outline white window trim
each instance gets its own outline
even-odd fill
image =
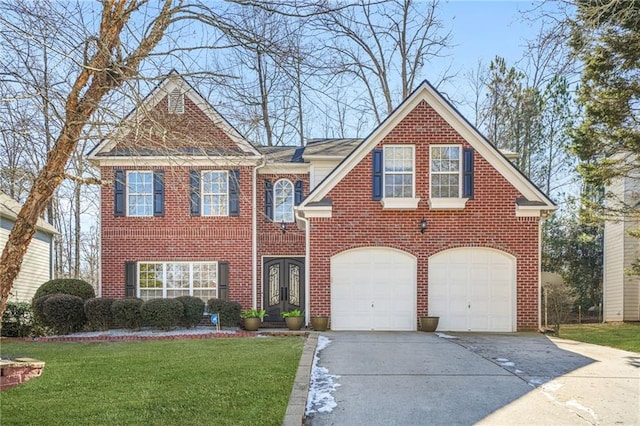
[[[293,223],[295,220],[294,208],[295,206],[295,186],[293,182],[285,178],[283,178],[276,181],[273,186],[273,221],[280,223],[284,218],[276,218],[277,211],[277,207],[276,188],[279,182],[288,182],[291,188],[291,220],[286,220],[285,223]]]
[[[383,195],[381,202],[384,210],[413,210],[417,209],[420,198],[415,197],[416,191],[416,175],[415,152],[415,145],[405,144],[393,144],[383,146],[383,180],[382,185]],[[385,171],[386,151],[387,148],[411,148],[412,156],[412,191],[413,197],[386,197],[386,182],[387,172]],[[399,173],[391,173],[395,175]]]
[[[220,287],[218,271],[219,266],[217,261],[197,261],[193,262],[181,261],[168,261],[164,262],[160,261],[137,261],[136,292],[137,298],[141,298],[140,273],[140,265],[145,264],[162,265],[162,298],[167,298],[167,264],[189,264],[189,295],[193,296],[195,290],[215,290],[215,297],[219,297],[219,285]],[[212,264],[216,271],[216,287],[196,288],[193,287],[193,265]]]
[[[434,144],[429,146],[429,186],[428,190],[429,196],[429,205],[432,210],[436,210],[440,209],[445,210],[449,210],[464,209],[469,198],[464,198],[461,196],[463,193],[463,165],[463,146],[460,144]],[[444,148],[449,148],[454,147],[458,148],[459,153],[458,188],[459,197],[432,197],[432,185],[431,183],[434,172],[432,170],[432,152],[434,148]],[[451,171],[446,173],[436,173],[439,174],[453,174]]]
[[[127,217],[154,217],[153,209],[154,211],[153,200],[153,186],[154,180],[153,171],[141,170],[126,170],[125,187],[125,211]],[[129,191],[130,175],[131,173],[142,174],[146,174],[151,175],[151,193],[149,194],[151,197],[151,213],[147,215],[148,214],[131,214],[129,208],[129,195],[132,193]],[[143,194],[133,193],[139,195],[147,195]]]
[[[201,216],[206,217],[225,217],[229,216],[229,196],[230,198],[229,189],[229,172],[226,170],[201,170],[200,181]],[[227,185],[226,195],[227,199],[226,208],[226,214],[205,214],[205,195],[208,195],[212,196],[217,195],[222,195],[222,193],[204,193],[204,173],[224,173],[226,177]]]

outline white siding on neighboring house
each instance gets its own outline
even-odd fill
[[[20,272],[13,284],[9,299],[11,301],[30,302],[37,288],[45,282],[51,279],[51,250],[53,239],[53,235],[57,233],[54,228],[43,220],[38,220],[38,230],[29,245],[22,264]],[[0,192],[0,248],[4,248],[18,212],[21,206],[8,196]]]
[[[640,277],[627,274],[632,264],[640,254],[640,240],[629,235],[629,231],[638,229],[638,223],[627,218],[616,221],[610,220],[605,222],[604,235],[604,275],[603,279],[604,321],[640,321]],[[640,199],[637,180],[627,178],[615,180],[607,189],[608,192],[623,197],[624,203],[632,206],[637,204]],[[619,207],[621,203],[615,200],[607,200],[607,207],[615,209]]]

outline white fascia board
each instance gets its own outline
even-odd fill
[[[177,167],[190,166],[228,166],[232,167],[249,166],[255,166],[260,161],[261,157],[182,157],[153,156],[145,157],[122,157],[97,157],[92,160],[93,164],[99,166],[173,166]]]
[[[524,206],[516,205],[515,213],[516,217],[541,217],[541,210],[549,210],[549,208],[542,206]]]
[[[305,218],[332,218],[332,206],[315,206],[300,208],[300,205],[296,210],[297,214]]]
[[[266,165],[258,170],[258,174],[262,175],[265,174],[304,174],[309,173],[310,165],[307,163],[272,163]]]

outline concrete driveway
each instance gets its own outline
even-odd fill
[[[332,425],[426,425],[477,424],[640,424],[640,354],[558,339],[551,339],[539,334],[492,334],[450,333],[458,339],[441,338],[432,333],[408,332],[328,332],[321,334],[332,340],[319,354],[318,366],[326,369],[338,386],[332,394],[336,404],[331,412],[317,412],[307,416],[306,423],[313,426]]]

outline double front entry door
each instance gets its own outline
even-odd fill
[[[263,272],[263,288],[264,298],[263,305],[268,314],[264,321],[271,322],[284,322],[281,313],[295,309],[304,310],[304,258],[265,258]]]

